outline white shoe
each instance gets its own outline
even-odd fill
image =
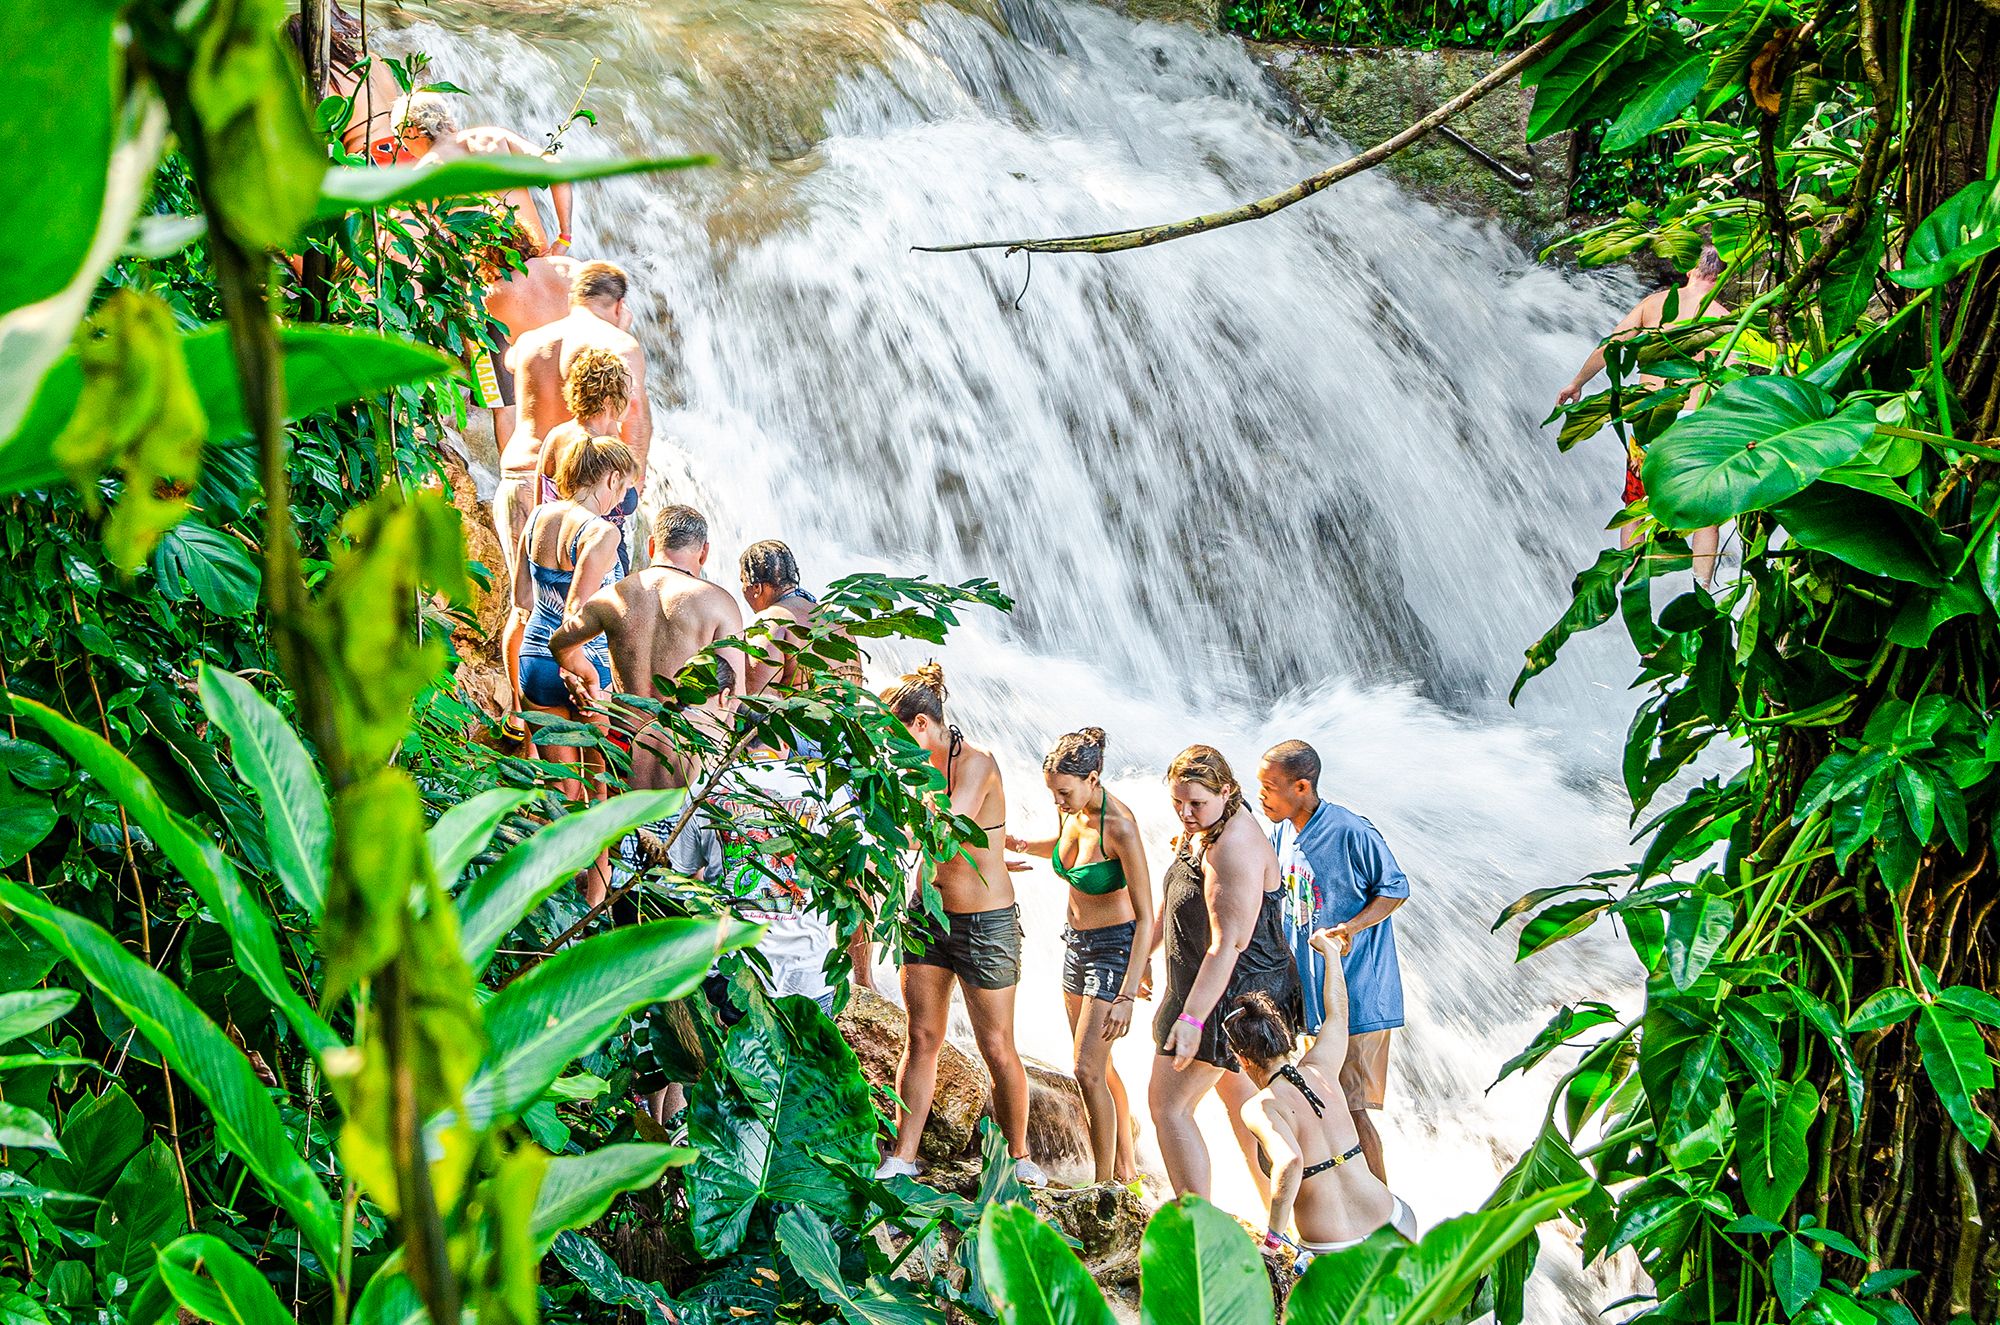
[[[882,1181],[899,1176],[915,1178],[920,1172],[918,1165],[914,1162],[891,1156],[883,1161],[876,1171],[875,1180]]]
[[[1024,1157],[1016,1160],[1016,1175],[1019,1181],[1032,1188],[1045,1188],[1049,1181],[1048,1175],[1032,1159]]]

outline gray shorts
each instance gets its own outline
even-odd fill
[[[912,907],[909,935],[915,946],[906,952],[905,963],[946,968],[974,989],[994,990],[1013,987],[1020,982],[1022,935],[1018,903],[1001,909],[969,913],[946,912],[947,928],[940,934],[935,919]]]

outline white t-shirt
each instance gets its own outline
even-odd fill
[[[773,996],[801,995],[821,1000],[833,992],[824,968],[836,941],[831,924],[812,909],[792,853],[766,854],[758,846],[792,829],[778,819],[795,822],[798,831],[812,832],[827,812],[804,773],[779,761],[758,761],[738,767],[725,775],[726,784],[700,811],[672,848],[670,864],[679,873],[702,878],[739,898],[737,913],[744,919],[769,926],[757,948],[772,969],[768,989]],[[711,805],[736,822],[726,833],[717,828]],[[735,791],[737,787],[761,794],[757,800]]]

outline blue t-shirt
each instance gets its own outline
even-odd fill
[[[1324,1017],[1322,992],[1324,973],[1321,955],[1309,946],[1312,932],[1352,919],[1374,897],[1407,898],[1410,884],[1380,834],[1369,821],[1332,802],[1322,801],[1301,832],[1282,820],[1272,834],[1286,888],[1285,929],[1304,986],[1305,1032],[1315,1033]],[[1344,964],[1349,1000],[1349,1032],[1356,1035],[1404,1025],[1403,995],[1391,917],[1356,934]]]

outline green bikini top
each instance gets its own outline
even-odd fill
[[[1061,829],[1069,816],[1061,816],[1058,836],[1051,858],[1054,871],[1077,891],[1089,895],[1106,895],[1127,887],[1121,862],[1107,857],[1091,863],[1066,868],[1061,857]],[[1100,852],[1102,852],[1103,825],[1108,798],[1108,791],[1100,803]]]

